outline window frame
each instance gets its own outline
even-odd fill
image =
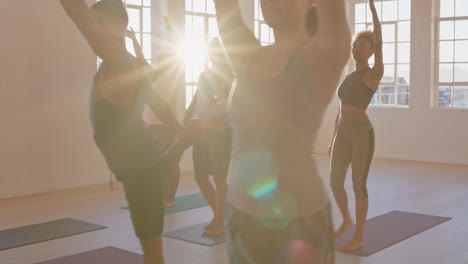
[[[467,101],[467,106],[463,107],[450,106],[448,107],[440,106],[440,87],[445,86],[451,88],[451,104],[453,104],[455,95],[455,87],[459,86],[464,87],[462,86],[468,87],[468,80],[465,82],[455,82],[455,67],[452,71],[452,82],[441,82],[439,74],[440,74],[440,64],[449,64],[454,67],[457,63],[454,59],[450,62],[445,63],[440,61],[440,45],[442,41],[451,41],[455,43],[457,40],[461,40],[468,41],[468,39],[457,39],[455,35],[455,21],[468,21],[468,16],[461,16],[457,17],[454,11],[454,17],[441,17],[441,8],[442,0],[438,0],[435,5],[435,9],[434,42],[434,66],[433,70],[434,74],[433,79],[433,94],[432,98],[433,98],[432,104],[434,108],[445,110],[468,110],[468,98]],[[453,38],[441,40],[440,35],[440,28],[441,22],[445,21],[454,21],[454,34]],[[456,51],[454,46],[453,49],[453,59],[456,55]],[[454,1],[454,10],[456,9],[456,0],[452,0]]]

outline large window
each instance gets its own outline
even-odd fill
[[[218,30],[213,0],[185,0],[185,40],[182,49],[182,55],[185,62],[186,76],[186,107],[190,105],[192,98],[196,91],[199,75],[209,66],[207,56],[207,47],[210,41],[219,35]]]
[[[439,10],[438,33],[438,40],[437,65],[436,84],[438,91],[438,106],[444,108],[464,108],[468,109],[468,0],[440,0]]]
[[[133,28],[136,34],[136,37],[139,42],[145,56],[145,58],[151,65],[152,55],[152,31],[151,8],[151,0],[124,0],[129,18],[129,27]],[[135,55],[133,44],[131,40],[127,37],[126,42],[127,49],[131,54]],[[98,65],[102,62],[99,58],[98,60]]]
[[[402,107],[409,105],[410,87],[410,37],[411,27],[410,23],[411,11],[411,0],[383,0],[374,2],[382,24],[383,46],[383,55],[385,67],[385,72],[380,85],[371,102],[371,106],[379,106]],[[359,2],[354,4],[354,30],[356,34],[362,31],[372,29],[372,15],[367,2]],[[371,66],[373,63],[373,56],[370,61]]]
[[[255,4],[254,2],[255,7],[254,26],[255,27],[254,31],[255,35],[260,42],[264,46],[273,44],[274,40],[274,34],[272,29],[265,23],[262,12],[261,7],[260,0],[255,0]]]

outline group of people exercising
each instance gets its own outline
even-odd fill
[[[183,121],[179,122],[174,113],[170,84],[163,77],[171,65],[170,55],[161,57],[155,70],[146,62],[132,31],[128,30],[128,16],[122,0],[102,0],[89,7],[84,0],[59,0],[65,11],[78,28],[95,54],[103,61],[94,79],[90,107],[95,141],[109,168],[123,184],[135,232],[141,243],[145,264],[164,263],[161,234],[163,230],[164,207],[175,206],[174,199],[179,177],[178,162],[186,149],[193,144],[193,158],[196,182],[215,213],[203,236],[210,237],[225,235],[230,263],[308,263],[327,264],[334,263],[335,239],[342,237],[352,224],[344,182],[350,164],[356,201],[356,225],[354,237],[340,250],[354,250],[363,247],[363,235],[369,203],[366,184],[374,149],[374,132],[366,110],[384,74],[381,27],[373,0],[368,0],[373,17],[373,31],[361,32],[351,39],[343,0],[260,0],[266,23],[274,30],[275,43],[263,47],[244,23],[237,0],[214,0],[220,36],[210,43],[209,52],[212,67],[200,75],[197,91]],[[330,209],[330,203],[313,157],[315,141],[325,111],[338,88],[340,106],[332,142],[329,147],[331,162],[331,184],[334,196],[343,217],[341,226],[334,231]],[[341,75],[352,51],[356,68],[339,86]],[[136,49],[136,57],[127,52],[126,37],[133,38]],[[149,123],[142,118],[143,112],[149,112],[157,122]],[[373,54],[375,58],[372,68],[367,61]],[[208,178],[214,176],[214,187]]]

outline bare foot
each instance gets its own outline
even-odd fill
[[[335,239],[341,238],[344,235],[348,228],[349,228],[354,224],[350,221],[344,221],[340,228],[335,232]]]
[[[220,227],[220,228],[213,227],[213,228],[206,230],[202,235],[202,237],[218,237],[224,234],[224,227]]]
[[[174,200],[164,200],[164,208],[171,208],[176,206],[176,201]]]
[[[352,240],[346,244],[341,248],[339,249],[342,251],[351,251],[356,250],[363,247],[363,242],[360,240],[354,239]]]
[[[209,224],[204,227],[204,230],[208,230],[212,228],[214,225],[214,218]]]

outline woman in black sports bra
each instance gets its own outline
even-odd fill
[[[343,223],[335,233],[335,239],[343,236],[349,227],[353,225],[348,207],[347,195],[344,186],[345,177],[350,164],[352,164],[352,178],[356,201],[356,230],[352,239],[344,244],[340,249],[346,251],[354,250],[363,247],[363,235],[368,209],[368,196],[366,183],[374,150],[374,132],[370,120],[365,112],[379,84],[384,72],[382,49],[382,41],[381,26],[373,0],[368,0],[373,17],[374,31],[361,32],[355,36],[352,47],[352,54],[355,61],[356,70],[347,76],[339,88],[338,93],[340,101],[340,111],[336,121],[335,134],[331,148],[331,185],[337,203],[343,216]],[[375,58],[375,65],[371,68],[367,62],[373,54]]]

